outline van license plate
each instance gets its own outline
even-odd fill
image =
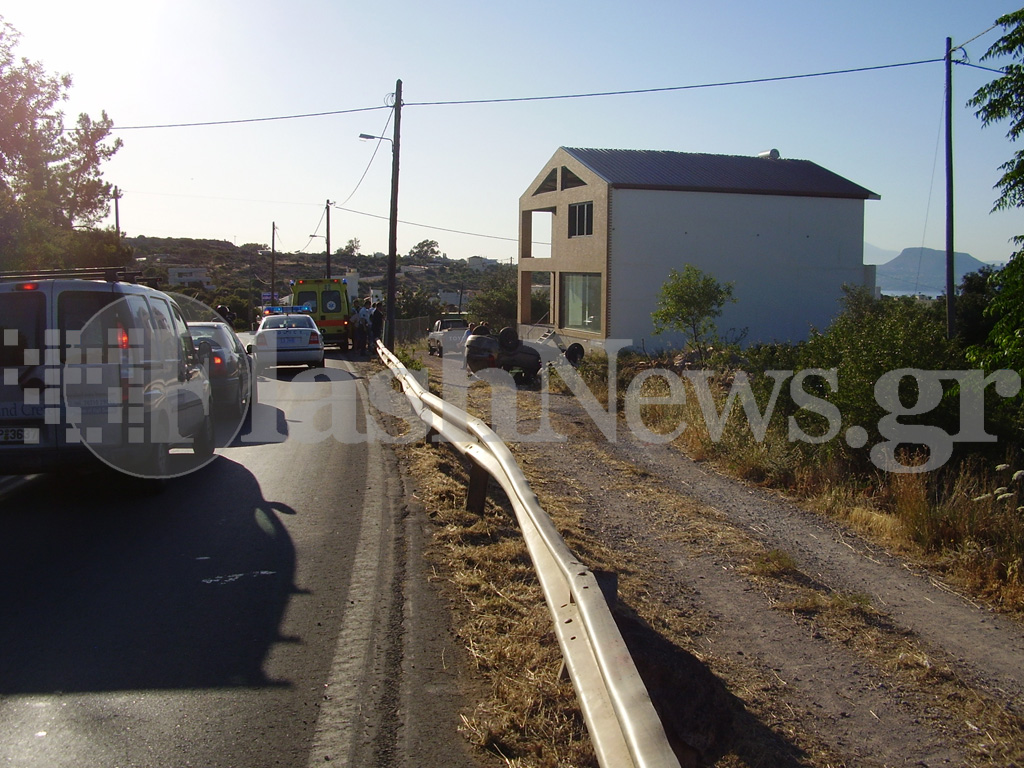
[[[5,444],[15,443],[24,444],[25,432],[24,427],[0,427],[0,443],[7,443]]]

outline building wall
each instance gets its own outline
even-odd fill
[[[843,284],[866,285],[873,290],[873,272],[863,266],[863,200],[761,195],[613,189],[610,209],[614,218],[609,244],[609,338],[631,338],[638,346],[642,340],[648,350],[682,346],[682,336],[668,333],[655,337],[650,316],[662,286],[673,268],[680,271],[688,262],[720,281],[733,283],[736,303],[727,305],[716,324],[722,337],[747,328],[745,343],[805,340],[812,327],[824,328],[839,311]]]
[[[520,317],[528,313],[531,290],[527,290],[524,275],[530,271],[551,272],[551,310],[548,322],[557,321],[562,311],[559,296],[559,283],[562,273],[571,272],[598,273],[606,286],[608,281],[607,262],[609,238],[608,185],[589,169],[582,166],[564,150],[559,149],[554,155],[520,199]],[[568,237],[570,205],[592,201],[594,208],[593,235]],[[533,235],[532,218],[536,215],[551,215],[551,257],[533,257],[532,246]],[[557,173],[558,189],[535,195],[538,186],[553,170]],[[575,339],[603,338],[604,333],[596,334],[563,329],[562,335]],[[568,168],[585,184],[563,188],[564,168]],[[607,304],[603,309],[602,328],[607,328]]]

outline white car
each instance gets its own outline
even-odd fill
[[[256,367],[261,370],[272,366],[305,364],[312,368],[324,366],[324,343],[323,338],[312,317],[307,314],[282,313],[266,315],[255,332],[254,343],[248,347],[255,359]]]

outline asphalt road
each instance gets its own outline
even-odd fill
[[[474,766],[458,726],[458,651],[446,632],[445,609],[427,583],[420,556],[423,521],[407,507],[398,469],[389,447],[365,436],[366,387],[358,364],[335,358],[314,382],[312,371],[262,381],[252,419],[231,442],[230,425],[221,425],[219,458],[197,472],[170,481],[157,495],[114,474],[41,476],[0,498],[0,766],[23,768],[189,766],[247,768],[324,765],[377,766]]]

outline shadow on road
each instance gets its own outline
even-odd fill
[[[295,511],[263,498],[255,477],[242,466],[222,456],[201,470],[170,482],[158,497],[131,492],[124,476],[106,470],[83,476],[51,476],[2,500],[0,514],[0,694],[18,693],[286,685],[287,681],[266,679],[261,667],[272,645],[286,640],[277,631],[294,587],[295,554],[293,544],[278,515]]]

